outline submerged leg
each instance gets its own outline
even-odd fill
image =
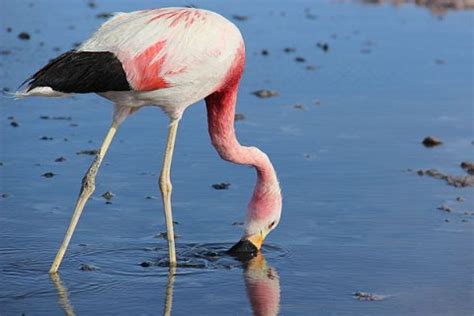
[[[114,120],[104,140],[102,145],[95,158],[82,180],[82,185],[74,213],[62,244],[58,251],[51,267],[49,273],[56,273],[60,265],[73,233],[81,215],[83,209],[87,201],[94,191],[95,189],[95,179],[97,172],[113,138],[120,123],[118,121]]]
[[[163,200],[165,217],[167,229],[167,236],[169,251],[169,258],[170,266],[176,266],[176,261],[175,248],[173,223],[171,203],[171,198],[172,186],[170,176],[170,171],[172,159],[179,119],[175,119],[171,121],[169,126],[167,143],[164,157],[163,166],[160,178],[160,188]]]

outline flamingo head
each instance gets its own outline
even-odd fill
[[[234,245],[229,251],[232,254],[251,254],[255,255],[260,250],[267,235],[278,226],[280,220],[282,207],[282,200],[281,191],[278,183],[277,181],[272,185],[268,186],[268,185],[259,187],[259,183],[257,183],[257,187],[249,204],[247,214],[245,225],[245,230],[243,235],[239,242]]]

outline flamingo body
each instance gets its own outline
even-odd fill
[[[238,56],[244,55],[244,43],[240,32],[235,25],[217,13],[193,8],[163,8],[165,9],[147,10],[117,14],[98,29],[93,36],[82,44],[73,54],[88,53],[109,53],[116,57],[121,65],[130,89],[123,91],[87,91],[97,92],[120,106],[137,107],[151,104],[159,106],[172,118],[180,117],[188,106],[206,97],[218,88],[236,60],[245,61]],[[23,95],[60,96],[64,95],[64,91],[57,91],[52,87],[44,87],[38,86]],[[104,64],[94,64],[94,69],[110,68],[111,63],[104,60]],[[84,82],[76,81],[78,93]],[[100,77],[95,80],[104,81]],[[116,76],[122,75],[117,72]]]

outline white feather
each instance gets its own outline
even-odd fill
[[[219,14],[204,10],[189,8],[168,8],[161,9],[118,14],[99,28],[93,36],[80,47],[78,51],[107,51],[115,53],[123,64],[144,52],[149,47],[161,41],[166,41],[165,47],[149,61],[152,63],[164,57],[164,61],[157,75],[168,83],[167,88],[143,92],[108,92],[100,94],[117,103],[129,106],[142,106],[146,104],[153,104],[159,106],[171,117],[180,117],[185,108],[211,94],[231,67],[239,48],[243,45],[243,39],[237,27]],[[194,23],[189,23],[184,20],[179,20],[174,23],[172,18],[155,18],[174,10],[184,10],[195,18]]]

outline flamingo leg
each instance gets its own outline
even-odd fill
[[[172,185],[170,176],[170,172],[172,159],[179,119],[172,119],[169,126],[167,142],[164,158],[162,171],[160,178],[160,188],[164,205],[164,209],[167,231],[167,236],[169,252],[169,262],[171,267],[176,265],[175,243],[174,238],[174,233],[172,213],[171,200]]]
[[[82,185],[73,215],[64,239],[59,250],[58,251],[51,267],[48,273],[56,273],[60,265],[73,234],[84,207],[87,201],[94,191],[95,189],[95,179],[97,172],[113,138],[120,123],[118,121],[114,120],[94,160],[82,180]]]

